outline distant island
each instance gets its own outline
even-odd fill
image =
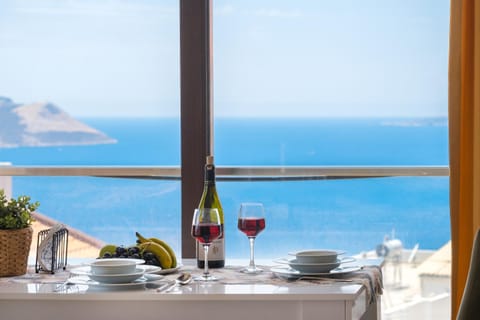
[[[83,145],[106,144],[118,142],[105,134],[73,118],[57,106],[49,102],[24,104],[15,103],[12,99],[4,97],[0,97],[0,148],[8,148],[30,146],[38,147],[49,146]]]
[[[435,126],[448,126],[448,117],[431,117],[429,118],[425,118],[395,119],[382,121],[381,125],[384,126],[408,127],[412,127]]]

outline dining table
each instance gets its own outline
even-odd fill
[[[262,261],[258,263],[264,271],[256,275],[239,272],[244,265],[243,261],[227,260],[225,268],[209,269],[219,280],[211,282],[192,281],[182,285],[176,280],[180,274],[201,274],[204,270],[197,268],[195,259],[183,259],[179,267],[172,270],[164,270],[135,283],[105,284],[79,278],[74,282],[76,275],[71,272],[85,265],[68,263],[66,270],[56,270],[54,274],[35,271],[35,267],[29,267],[26,274],[18,276],[0,278],[0,320],[30,319],[39,320],[65,319],[74,320],[96,319],[109,320],[130,319],[155,320],[217,319],[240,320],[253,319],[298,320],[337,320],[369,319],[376,320],[381,318],[382,272],[383,259],[356,259],[354,263],[355,268],[348,272],[323,276],[304,276],[291,273],[288,268],[273,261]]]

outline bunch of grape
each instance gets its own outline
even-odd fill
[[[133,246],[129,247],[117,246],[114,251],[106,251],[101,258],[126,258],[141,259],[145,260],[145,264],[158,266],[160,263],[157,258],[153,253],[146,251],[142,253],[139,247]]]
[[[115,252],[108,251],[103,254],[102,258],[127,258],[142,259],[142,256],[139,248],[134,246],[126,248],[122,246],[117,246],[114,251]]]
[[[159,266],[161,265],[159,261],[155,255],[156,254],[154,254],[150,252],[144,252],[142,256],[145,261],[145,264],[150,265]]]

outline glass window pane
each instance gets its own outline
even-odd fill
[[[116,143],[88,145],[68,145],[37,147],[0,148],[0,159],[5,162],[9,162],[13,165],[180,165],[180,127],[178,118],[87,118],[82,121],[116,139]]]
[[[449,1],[353,1],[244,1],[240,4],[219,0],[214,2],[214,19],[215,95],[216,115],[220,117],[342,117],[445,117],[447,112],[447,74],[449,19]]]
[[[399,165],[448,165],[448,128],[446,119],[420,119],[418,125],[390,125],[391,121],[386,119],[351,119],[337,118],[289,119],[255,118],[251,119],[230,117],[216,119],[215,141],[216,145],[215,152],[217,164],[222,165],[319,165],[359,166],[364,165],[380,166]]]
[[[15,165],[133,166],[150,165],[180,165],[179,80],[179,0],[153,1],[51,1],[13,0],[0,3],[0,61],[2,96],[0,100],[0,118],[6,123],[0,129],[0,161]],[[135,231],[144,231],[146,236],[155,236],[169,240],[180,255],[180,182],[168,181],[79,177],[13,177],[13,196],[26,194],[42,203],[39,212],[99,241],[121,245],[135,244]]]
[[[305,248],[329,248],[346,250],[349,255],[375,250],[377,245],[383,243],[385,236],[401,239],[404,248],[411,249],[417,244],[423,249],[430,250],[442,247],[450,240],[449,209],[448,190],[450,180],[446,177],[388,177],[384,178],[369,178],[307,181],[263,182],[218,182],[218,189],[226,217],[227,251],[229,256],[236,258],[248,258],[248,242],[244,234],[237,230],[237,215],[241,202],[260,201],[265,205],[267,226],[264,232],[259,235],[256,247],[259,257],[270,258],[278,258],[289,252]]]
[[[13,196],[27,194],[35,201],[40,201],[40,206],[37,211],[43,216],[66,225],[69,229],[72,238],[80,240],[95,252],[92,257],[90,249],[87,253],[87,257],[95,259],[98,252],[98,243],[105,244],[113,244],[127,247],[136,243],[135,232],[139,232],[148,238],[155,237],[165,240],[180,255],[181,244],[180,211],[180,181],[165,181],[133,179],[81,177],[14,177],[13,182]],[[69,251],[70,258],[86,257],[85,253],[72,246]]]
[[[449,1],[244,1],[240,4],[219,0],[214,2],[214,44],[215,156],[217,165],[344,166],[411,166],[448,165],[447,84],[449,21]],[[291,250],[311,247],[334,247],[347,250],[351,255],[375,250],[386,236],[399,238],[404,246],[400,269],[390,259],[386,265],[386,292],[382,319],[395,319],[419,310],[441,310],[441,317],[429,317],[435,313],[421,313],[430,319],[449,319],[449,274],[439,283],[434,279],[425,280],[413,264],[408,263],[408,256],[418,242],[420,248],[417,263],[442,250],[450,238],[448,177],[375,178],[292,182],[248,182],[222,183],[219,192],[231,224],[227,226],[227,256],[243,253],[248,258],[248,243],[236,229],[235,217],[240,201],[263,201],[270,210],[266,229],[257,239],[257,257],[283,257]],[[404,276],[400,284],[393,282],[392,269]],[[436,297],[428,302],[418,297],[424,294]],[[424,287],[437,287],[426,294],[420,287],[420,281]],[[295,224],[289,221],[294,216]]]
[[[255,258],[260,261],[282,258],[291,258],[287,253],[303,249],[335,249],[347,251],[342,257],[369,258],[382,258],[386,260],[383,269],[384,291],[382,298],[382,319],[405,319],[420,316],[424,319],[450,319],[450,232],[448,192],[450,180],[446,177],[392,177],[387,178],[352,179],[281,182],[219,182],[217,188],[221,198],[226,220],[226,251],[229,258],[242,259],[247,263],[249,256],[249,242],[246,236],[237,229],[237,215],[241,202],[262,201],[265,207],[266,227],[255,240]]]
[[[158,2],[118,1],[99,2],[95,1],[8,1],[0,5],[0,61],[2,96],[0,100],[1,119],[8,119],[8,125],[0,128],[0,160],[25,165],[53,164],[100,165],[175,165],[179,165],[179,23],[178,0],[170,0]],[[170,118],[175,120],[160,120],[156,118]]]

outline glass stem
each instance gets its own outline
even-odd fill
[[[207,278],[209,276],[208,263],[208,258],[209,244],[205,244],[203,245],[204,251],[204,271],[203,273],[205,278]]]
[[[249,237],[250,247],[250,259],[249,268],[251,269],[255,269],[254,254],[254,247],[255,237]]]

